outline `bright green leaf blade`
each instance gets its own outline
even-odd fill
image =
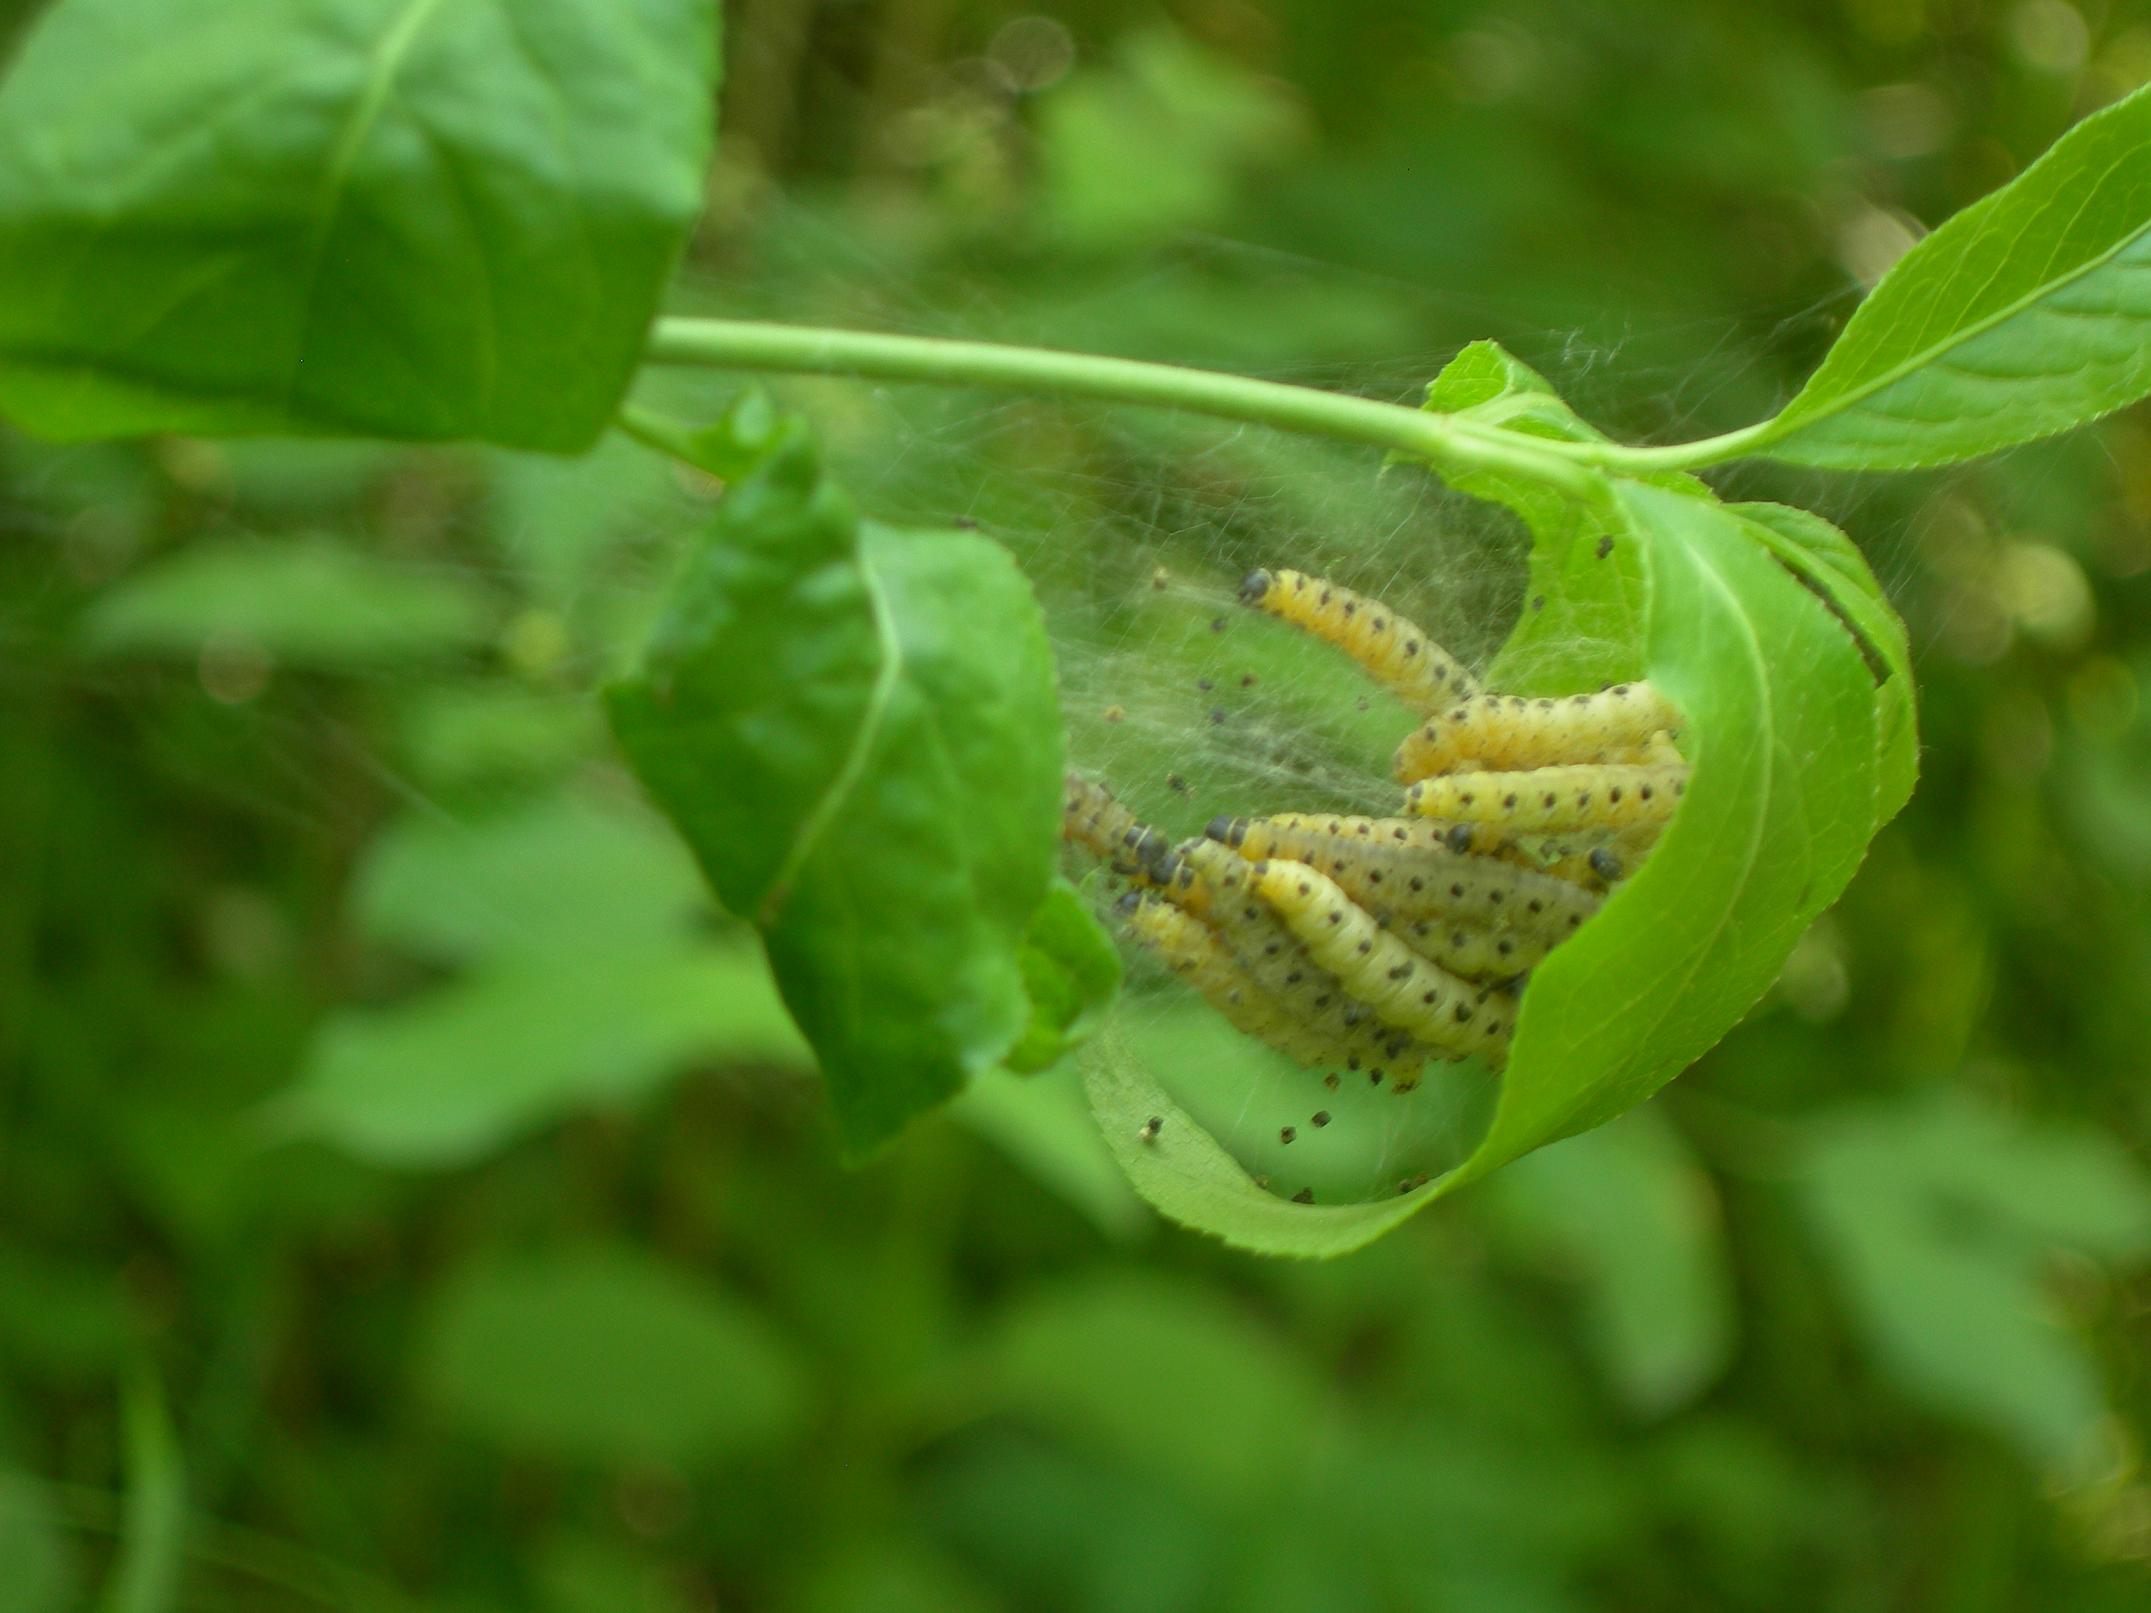
[[[1877,827],[1891,819],[1909,799],[1918,777],[1917,697],[1906,630],[1860,551],[1844,533],[1819,516],[1788,506],[1754,503],[1730,506],[1731,513],[1748,523],[1749,531],[1810,588],[1828,602],[1858,644],[1874,678],[1878,753]]]
[[[1649,861],[1594,920],[1542,964],[1526,994],[1495,1125],[1464,1174],[1476,1175],[1547,1140],[1595,1125],[1644,1098],[1715,1043],[1767,989],[1801,932],[1849,883],[1873,831],[1876,793],[1872,687],[1856,647],[1827,609],[1749,541],[1737,520],[1703,497],[1622,483],[1618,501],[1645,553],[1650,582],[1648,674],[1689,719],[1683,742],[1694,768],[1685,803]]]
[[[637,675],[610,691],[613,728],[652,795],[679,826],[726,905],[761,928],[781,992],[820,1060],[843,1141],[855,1154],[875,1146],[1008,1053],[1031,1019],[1019,951],[1051,884],[1064,759],[1052,659],[1037,604],[1006,552],[971,533],[902,532],[866,525],[827,479],[803,430],[781,427],[761,467],[733,486],[713,518]]]
[[[324,536],[269,542],[236,540],[199,544],[131,575],[102,593],[85,617],[89,645],[101,651],[198,657],[205,652],[260,655],[273,663],[330,670],[377,666],[467,650],[483,641],[492,615],[487,598],[460,576],[424,572],[396,564]]]
[[[2123,406],[2151,389],[2151,90],[2142,90],[2080,123],[2012,183],[1944,223],[1903,257],[1863,303],[1810,381],[1782,412],[1755,432],[1751,450],[1800,463],[1848,469],[1912,468],[1973,457],[2061,431]]]
[[[659,296],[702,201],[712,119],[716,6],[693,0],[66,0],[35,28],[0,92],[0,408],[29,429],[68,439],[169,430],[205,434],[314,432],[413,438],[473,437],[556,451],[583,448],[603,430],[636,362]]]
[[[289,1134],[317,1137],[363,1159],[412,1169],[464,1165],[566,1113],[636,1102],[699,1058],[740,1062],[797,1061],[805,1053],[760,960],[748,949],[614,947],[582,954],[560,953],[513,960],[391,1008],[341,1010],[317,1032],[296,1085],[270,1111],[275,1124]]]
[[[420,1378],[429,1399],[455,1427],[514,1451],[606,1465],[699,1464],[760,1452],[797,1434],[807,1410],[808,1387],[792,1349],[763,1316],[720,1289],[626,1248],[596,1246],[553,1253],[491,1258],[449,1278],[420,1349]]]
[[[1512,509],[1534,535],[1523,617],[1487,673],[1491,686],[1567,694],[1641,676],[1645,591],[1637,546],[1617,543],[1608,511],[1527,477],[1478,467],[1443,466],[1440,474],[1458,490]],[[1604,442],[1604,436],[1578,417],[1540,375],[1494,342],[1481,340],[1462,349],[1428,388],[1425,409],[1563,442]]]

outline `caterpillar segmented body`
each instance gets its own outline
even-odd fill
[[[1307,946],[1311,955],[1386,1023],[1455,1058],[1481,1053],[1498,1063],[1507,1045],[1510,1015],[1508,998],[1490,995],[1414,952],[1381,928],[1333,882],[1309,865],[1286,860],[1267,860],[1252,864],[1252,888]]]
[[[1293,1045],[1271,1042],[1290,1057],[1312,1066],[1386,1071],[1404,1080],[1421,1065],[1426,1053],[1381,1020],[1314,957],[1302,939],[1254,893],[1249,865],[1222,847],[1194,841],[1180,851],[1190,877],[1189,888],[1165,894],[1167,902],[1200,909],[1205,922],[1253,984],[1275,1004],[1285,1021],[1303,1033]]]
[[[1469,673],[1415,624],[1391,610],[1348,589],[1294,570],[1254,570],[1241,584],[1240,599],[1340,649],[1373,678],[1419,712],[1432,714],[1472,694],[1478,686]]]
[[[1342,1041],[1325,1035],[1316,1027],[1329,1017],[1318,1013],[1313,1020],[1297,1016],[1289,995],[1283,999],[1270,992],[1215,930],[1167,900],[1146,894],[1124,908],[1129,931],[1157,954],[1170,971],[1196,989],[1234,1027],[1270,1046],[1307,1067],[1396,1070],[1403,1079],[1416,1072],[1422,1060],[1413,1056],[1407,1039],[1385,1035],[1374,1025],[1352,1026]]]
[[[1250,860],[1283,858],[1312,865],[1369,905],[1384,909],[1395,928],[1424,921],[1505,931],[1538,945],[1539,955],[1577,929],[1601,904],[1596,893],[1554,875],[1495,858],[1458,854],[1438,826],[1400,819],[1288,814],[1265,819],[1227,819],[1213,822],[1208,833]]]
[[[1663,825],[1671,816],[1686,788],[1686,767],[1610,764],[1543,767],[1527,771],[1463,773],[1419,780],[1406,791],[1406,806],[1415,813],[1448,821],[1496,822],[1511,833],[1625,829]]]
[[[1135,884],[1169,888],[1186,882],[1168,841],[1160,832],[1140,820],[1104,788],[1071,773],[1066,776],[1061,836],[1085,847]]]
[[[1466,771],[1510,771],[1584,763],[1645,763],[1663,759],[1666,750],[1659,737],[1680,729],[1680,715],[1648,682],[1617,684],[1595,694],[1540,698],[1488,694],[1455,704],[1417,729],[1401,743],[1395,759],[1396,777],[1405,784],[1448,773]]]

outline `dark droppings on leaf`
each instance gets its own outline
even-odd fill
[[[1614,538],[1609,535],[1601,538],[1594,551],[1597,558],[1602,560],[1606,558],[1612,553],[1615,542]]]
[[[1294,1203],[1310,1205],[1314,1203],[1314,1194],[1311,1187],[1307,1187],[1294,1194],[1292,1199]]]

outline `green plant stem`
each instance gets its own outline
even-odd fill
[[[1118,403],[1169,408],[1354,442],[1426,461],[1521,474],[1580,495],[1591,492],[1593,456],[1576,451],[1584,446],[1528,437],[1477,422],[1347,394],[1164,364],[1036,348],[745,321],[673,317],[657,321],[646,355],[651,362],[758,371],[846,375],[887,380],[999,387]]]

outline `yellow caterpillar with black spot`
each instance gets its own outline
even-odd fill
[[[1188,887],[1167,894],[1165,899],[1199,913],[1258,991],[1314,1040],[1314,1057],[1272,1041],[1280,1050],[1309,1065],[1386,1071],[1407,1082],[1425,1059],[1425,1050],[1386,1026],[1342,985],[1283,920],[1253,893],[1249,864],[1221,846],[1198,840],[1177,849],[1190,878]]]
[[[1139,820],[1106,789],[1071,773],[1065,777],[1061,837],[1089,850],[1134,884],[1167,887],[1183,882],[1169,843],[1161,832]]]
[[[1687,786],[1686,766],[1599,765],[1547,766],[1526,771],[1462,773],[1420,780],[1409,787],[1405,799],[1409,811],[1448,822],[1473,821],[1493,823],[1512,833],[1659,828],[1669,821]]]
[[[1406,1083],[1415,1080],[1424,1058],[1402,1033],[1389,1031],[1369,1012],[1347,1026],[1336,981],[1309,964],[1295,983],[1270,991],[1214,929],[1168,901],[1153,895],[1139,897],[1126,908],[1129,931],[1154,951],[1174,974],[1193,986],[1231,1025],[1305,1067],[1385,1072]]]
[[[1415,953],[1381,928],[1324,875],[1308,865],[1287,860],[1266,860],[1252,864],[1251,889],[1280,916],[1316,960],[1383,1021],[1453,1059],[1479,1054],[1498,1065],[1506,1054],[1512,998],[1481,989]]]
[[[1457,771],[1514,771],[1582,763],[1663,763],[1669,758],[1670,736],[1682,726],[1678,711],[1650,683],[1638,682],[1613,685],[1595,694],[1538,698],[1487,694],[1454,705],[1413,732],[1400,746],[1395,759],[1396,777],[1405,784]]]
[[[1598,895],[1569,881],[1496,858],[1457,854],[1439,827],[1410,820],[1283,813],[1266,819],[1215,819],[1205,832],[1249,860],[1283,858],[1311,865],[1346,887],[1363,905],[1381,907],[1396,925],[1459,923],[1530,940],[1540,956],[1579,927],[1601,906]]]
[[[1478,685],[1467,671],[1411,621],[1349,589],[1293,570],[1252,571],[1240,585],[1240,601],[1288,622],[1345,653],[1374,679],[1416,710],[1430,715],[1473,693]]]

